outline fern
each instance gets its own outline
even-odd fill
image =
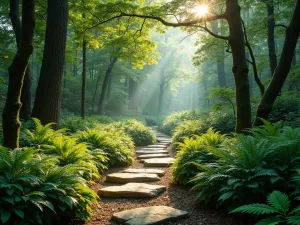
[[[267,215],[271,214],[276,215],[259,221],[256,225],[267,225],[280,224],[282,223],[290,225],[294,225],[299,224],[300,220],[300,216],[295,215],[300,209],[300,207],[295,208],[294,210],[290,211],[290,207],[291,203],[287,195],[281,192],[277,191],[273,191],[272,193],[268,195],[267,199],[268,205],[264,204],[252,204],[239,207],[229,213],[244,213],[256,215]]]

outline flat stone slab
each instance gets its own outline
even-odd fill
[[[166,148],[166,146],[162,147],[153,147],[141,148],[140,150],[148,151],[155,150],[165,150]]]
[[[164,148],[168,145],[163,143],[161,144],[149,145],[145,148]]]
[[[159,158],[145,159],[144,162],[144,166],[147,167],[165,167],[169,166],[173,164],[175,159],[171,157],[167,158]]]
[[[120,212],[113,214],[112,219],[113,220],[121,224],[130,225],[157,225],[164,224],[168,222],[175,221],[188,217],[188,213],[185,211],[180,210],[172,208],[173,207],[163,206],[153,206],[149,207],[145,207],[137,208]]]
[[[144,150],[139,150],[141,151],[136,151],[136,154],[169,154],[169,152],[165,150],[154,150],[150,151]]]
[[[161,177],[162,176],[165,174],[165,171],[160,169],[154,169],[144,168],[140,169],[128,168],[130,169],[126,169],[126,170],[122,172],[127,173],[145,173],[156,174]]]
[[[160,179],[157,174],[143,173],[111,173],[113,174],[109,174],[106,176],[106,180],[107,182],[120,183],[124,184],[125,183],[135,182],[139,183],[144,182],[152,182],[160,180]]]
[[[144,154],[146,155],[141,155],[137,156],[137,159],[143,159],[158,158],[168,158],[171,156],[167,154]]]
[[[150,198],[158,196],[162,192],[166,191],[166,187],[164,186],[157,185],[153,185],[142,183],[129,183],[124,185],[118,186],[112,186],[103,188],[98,191],[98,195],[101,197],[114,198],[112,197],[137,198]]]

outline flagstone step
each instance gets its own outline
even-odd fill
[[[159,150],[166,150],[166,147],[146,147],[144,148],[139,149],[145,151]]]
[[[152,182],[160,180],[160,179],[157,174],[143,173],[111,173],[113,174],[109,174],[106,176],[106,180],[107,182],[120,183],[125,184],[123,183],[137,182],[141,183],[142,182]]]
[[[143,150],[139,151],[136,151],[136,154],[169,154],[169,152],[165,150],[154,150],[150,151]]]
[[[185,211],[180,210],[172,208],[173,207],[163,206],[151,206],[149,207],[145,207],[137,208],[120,212],[113,214],[112,219],[120,224],[133,225],[156,225],[165,224],[169,222],[176,221],[188,217],[188,213]]]
[[[161,193],[167,190],[165,186],[158,185],[154,185],[142,183],[127,183],[127,184],[119,186],[112,186],[103,188],[98,191],[98,195],[101,197],[112,198],[122,197],[127,198],[152,198],[157,196]]]
[[[163,148],[167,147],[168,144],[160,143],[162,144],[157,143],[159,144],[149,145],[145,148]]]
[[[144,154],[146,155],[141,155],[137,156],[137,159],[144,159],[159,158],[168,158],[171,156],[167,154]]]
[[[175,159],[171,157],[167,158],[159,158],[145,159],[144,162],[144,166],[147,167],[167,167],[173,164]]]
[[[125,170],[122,172],[127,173],[145,173],[156,174],[161,177],[165,174],[165,171],[160,169],[145,168],[139,169],[130,168]]]

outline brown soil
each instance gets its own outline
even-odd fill
[[[171,184],[171,172],[169,168],[165,168],[166,174],[162,177],[160,181],[151,183],[167,186],[167,191],[154,199],[140,199],[118,198],[103,198],[99,200],[98,204],[93,206],[93,215],[92,220],[86,223],[85,225],[116,225],[116,223],[110,220],[112,215],[114,213],[139,207],[153,206],[164,205],[187,211],[190,215],[188,219],[181,220],[177,222],[168,223],[174,225],[251,225],[255,224],[245,217],[241,218],[230,216],[224,211],[209,209],[205,209],[200,203],[195,201],[196,193],[189,190],[191,188],[179,185]],[[114,185],[116,184],[105,182],[105,175],[109,173],[120,172],[126,169],[128,167],[124,167],[120,168],[115,168],[109,169],[97,183],[91,187],[96,193],[99,188]],[[131,167],[132,168],[143,168],[143,164],[139,163],[137,159]],[[169,148],[170,153],[173,151]]]

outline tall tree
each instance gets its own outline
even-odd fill
[[[21,102],[22,104],[20,112],[20,118],[26,120],[30,119],[31,111],[31,99],[32,79],[32,74],[30,69],[30,65],[28,65],[26,71],[25,76],[23,81],[23,85],[21,95]],[[19,49],[20,45],[21,38],[22,32],[22,27],[20,17],[20,12],[19,8],[20,8],[19,0],[10,0],[10,13],[9,13],[11,20],[12,26],[15,34],[17,46]]]
[[[111,74],[113,68],[118,59],[117,57],[111,57],[109,65],[105,73],[104,80],[102,84],[102,87],[99,101],[98,106],[98,112],[99,114],[103,114],[104,110],[104,104],[105,96],[109,82],[109,81]]]
[[[12,63],[9,68],[9,81],[6,101],[2,116],[3,122],[4,146],[8,147],[12,149],[19,147],[19,136],[20,128],[21,124],[19,118],[19,114],[21,106],[20,100],[23,82],[26,70],[28,65],[29,59],[33,51],[33,40],[35,24],[35,0],[22,0],[22,23],[21,28],[18,28],[20,33],[19,45],[15,56]],[[12,14],[18,11],[19,5],[18,1],[10,0],[10,9]]]
[[[84,120],[85,118],[85,110],[86,92],[86,56],[87,46],[87,42],[85,38],[86,37],[83,37],[82,46],[82,85],[81,102],[81,116]],[[83,15],[83,18],[85,18],[85,12]]]
[[[279,63],[275,70],[272,78],[269,85],[260,102],[257,108],[255,121],[254,125],[262,125],[260,118],[266,119],[267,120],[272,109],[274,103],[283,86],[291,67],[291,65],[299,36],[300,32],[300,0],[297,0],[296,6],[294,11],[293,16],[288,28],[286,30],[286,35],[284,45],[280,59]]]
[[[59,122],[60,114],[62,79],[64,68],[64,64],[66,44],[68,17],[68,0],[48,0],[47,21],[44,51],[43,59],[40,76],[36,92],[36,95],[33,109],[32,116],[41,120],[42,124],[46,124],[50,122],[55,122],[57,127]]]

